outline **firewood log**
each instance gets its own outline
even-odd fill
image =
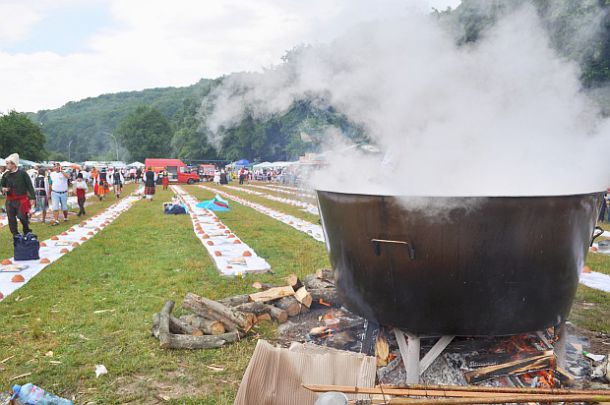
[[[331,269],[318,269],[315,274],[317,278],[325,280],[332,282],[334,282],[334,271]]]
[[[163,348],[169,347],[170,341],[170,330],[169,328],[171,312],[175,304],[172,300],[167,300],[159,314],[159,334],[160,346]]]
[[[246,312],[253,313],[258,317],[263,314],[269,314],[271,318],[279,323],[283,323],[287,321],[288,317],[288,313],[284,310],[271,305],[259,302],[250,302],[252,303],[243,304],[234,308],[242,312]]]
[[[307,290],[305,287],[302,287],[297,290],[296,289],[295,296],[296,300],[308,308],[311,306],[313,300],[311,295]]]
[[[252,287],[258,290],[267,290],[271,288],[275,288],[277,286],[275,285],[270,283],[266,283],[258,281],[257,281],[252,284]]]
[[[213,319],[222,322],[227,330],[231,331],[238,330],[245,333],[251,329],[255,322],[255,316],[251,314],[247,314],[239,312],[217,302],[204,297],[201,297],[191,293],[187,293],[184,300],[183,306],[189,309],[195,313],[209,319]]]
[[[281,309],[286,311],[289,317],[291,317],[299,314],[302,306],[293,296],[288,296],[290,297],[285,297],[275,302],[274,301],[274,306]]]
[[[323,289],[310,289],[309,292],[311,295],[313,303],[319,305],[321,299],[325,303],[331,306],[338,307],[342,305],[338,297],[336,290],[333,288],[325,288]]]
[[[262,313],[264,314],[257,315],[257,323],[260,323],[266,321],[272,321],[272,318],[270,314],[268,313]]]
[[[232,307],[243,304],[249,302],[249,297],[248,293],[243,295],[238,295],[221,299],[222,300],[218,300],[218,302],[226,306]]]
[[[292,274],[288,275],[285,279],[286,283],[293,288],[293,289],[296,293],[303,285],[296,274]]]
[[[249,298],[251,302],[266,302],[276,300],[287,296],[291,296],[295,294],[295,293],[291,286],[284,286],[272,288],[268,290],[250,294]]]
[[[315,274],[311,274],[306,276],[303,282],[305,286],[308,290],[319,289],[333,288],[335,287],[333,283],[329,281],[322,279],[318,278]]]
[[[217,348],[222,346],[226,343],[231,343],[237,341],[240,337],[239,332],[234,331],[219,335],[207,335],[199,336],[185,335],[169,334],[166,344],[161,346],[165,348],[178,349],[200,349]]]
[[[225,327],[222,322],[216,320],[212,320],[193,314],[189,314],[179,318],[191,325],[195,328],[200,330],[209,335],[217,335],[225,333]]]

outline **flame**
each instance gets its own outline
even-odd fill
[[[326,302],[321,298],[319,300],[319,304],[324,306],[331,307],[331,304],[330,304]]]

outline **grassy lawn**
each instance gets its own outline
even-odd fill
[[[47,213],[47,223],[35,222],[31,222],[31,227],[33,231],[38,237],[40,241],[45,240],[66,230],[85,219],[92,216],[113,204],[117,201],[114,195],[108,194],[104,200],[100,202],[96,196],[87,199],[87,205],[85,208],[87,215],[82,218],[70,215],[67,223],[63,223],[63,213],[59,215],[60,224],[56,226],[51,226],[48,221],[53,217]],[[0,228],[0,258],[4,259],[13,256],[13,241],[8,225]],[[123,195],[126,196],[137,189],[136,184],[129,184],[124,187]],[[71,209],[71,212],[78,212],[78,207]],[[19,230],[22,231],[21,225],[19,222]],[[4,199],[1,203],[4,204]]]
[[[220,349],[195,351],[172,351],[160,349],[158,341],[150,336],[151,315],[160,309],[166,299],[176,300],[178,315],[185,293],[190,291],[213,298],[248,292],[254,278],[236,279],[220,277],[194,233],[189,216],[163,216],[161,202],[169,200],[171,193],[158,190],[155,202],[140,201],[94,238],[47,268],[21,289],[0,303],[0,360],[16,356],[0,365],[0,386],[6,388],[15,383],[33,382],[57,394],[76,398],[77,403],[117,404],[122,403],[157,403],[159,398],[172,398],[171,404],[231,404],[258,337],[273,338],[275,329],[270,325],[257,327],[258,335]],[[290,272],[305,274],[327,264],[323,244],[285,225],[237,204],[232,204],[232,210],[220,216],[238,235],[271,263],[275,274],[255,278],[275,282]],[[110,374],[95,379],[95,364],[105,364]],[[211,194],[195,187],[188,187],[198,198],[210,198]],[[32,375],[14,381],[10,378],[25,373]],[[211,370],[208,365],[220,367],[222,371]],[[110,310],[96,315],[97,310]]]
[[[319,223],[319,216],[314,215],[304,211],[299,207],[277,201],[273,201],[263,197],[238,191],[220,186],[213,183],[205,183],[205,185],[221,190],[236,196],[265,206],[293,216],[307,221],[311,223]],[[275,194],[280,197],[297,200],[297,196],[292,196],[285,194]],[[247,189],[270,194],[274,194],[271,192],[267,193],[266,190],[251,188]],[[234,182],[228,185],[240,187],[238,183]],[[248,186],[240,186],[246,188]]]

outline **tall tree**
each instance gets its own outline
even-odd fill
[[[47,155],[45,148],[45,137],[40,127],[32,122],[25,114],[14,111],[4,114],[0,114],[0,156],[6,156],[12,153],[19,153],[22,158],[32,160],[44,160]]]
[[[157,157],[169,157],[172,155],[170,146],[172,137],[172,129],[168,121],[162,113],[156,109],[146,106],[140,106],[133,112],[127,115],[120,123],[116,133],[122,144],[129,152],[132,159],[142,161],[146,158]]]
[[[175,156],[182,159],[192,159],[197,160],[216,159],[217,155],[216,151],[208,141],[206,129],[202,127],[198,117],[198,110],[202,102],[194,98],[187,98],[182,102],[182,107],[174,117],[177,129],[174,133],[172,140],[172,146]]]

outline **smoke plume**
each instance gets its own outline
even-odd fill
[[[229,75],[204,103],[208,128],[213,133],[236,124],[247,114],[259,119],[287,111],[296,100],[310,100],[321,109],[331,105],[363,128],[382,153],[370,155],[335,143],[327,155],[329,165],[310,178],[313,188],[346,192],[418,196],[499,196],[575,194],[605,190],[610,183],[610,170],[604,158],[610,148],[610,123],[601,115],[599,106],[583,90],[579,80],[579,65],[554,52],[546,29],[532,6],[525,4],[507,13],[475,43],[458,45],[454,35],[435,18],[413,12],[409,16],[357,25],[331,43],[302,48],[291,54],[287,61],[263,72]]]

